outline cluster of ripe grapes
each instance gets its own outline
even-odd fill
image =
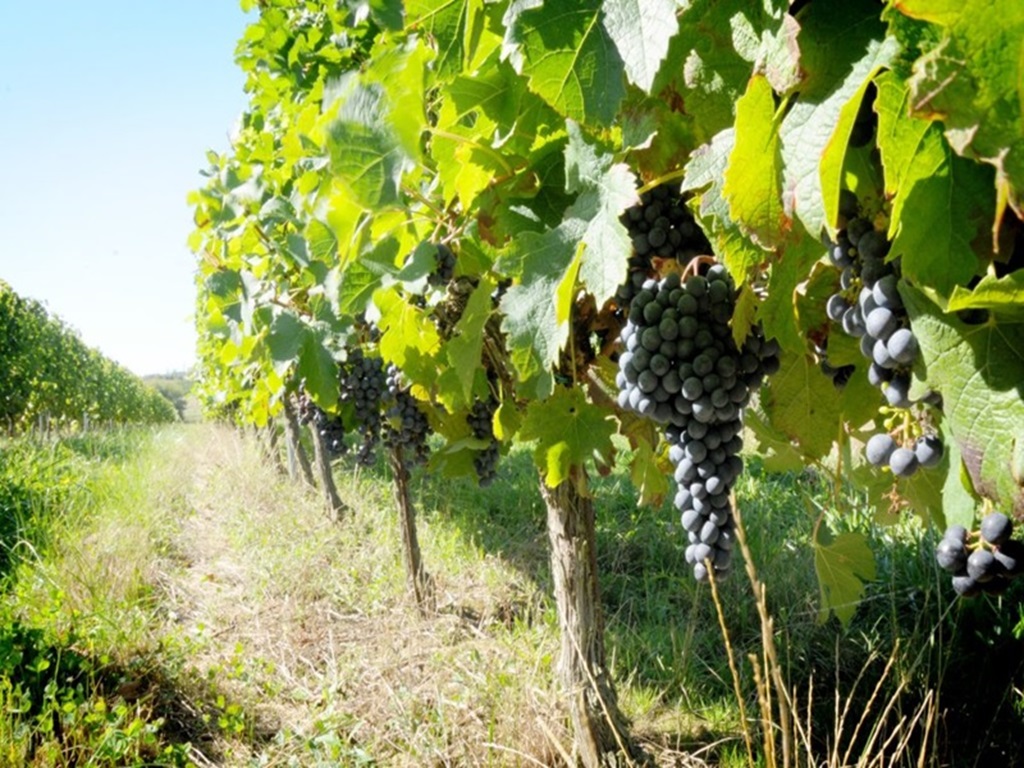
[[[918,353],[918,344],[898,290],[899,276],[897,263],[885,260],[890,245],[883,234],[864,218],[852,217],[844,230],[838,232],[835,241],[826,240],[830,262],[840,270],[840,292],[831,296],[826,305],[826,314],[850,336],[859,339],[861,352],[870,363],[867,374],[872,385],[880,388],[888,404],[895,408],[909,409],[914,403],[910,396],[911,370]],[[927,435],[911,448],[897,446],[890,435],[876,435],[868,442],[867,459],[875,466],[888,466],[897,475],[907,477],[921,467],[934,467],[941,462],[942,446],[936,435]],[[935,405],[940,402],[938,394],[930,391],[921,401]]]
[[[452,250],[445,244],[440,243],[436,245],[435,264],[435,268],[428,277],[428,282],[431,286],[438,287],[442,287],[448,284],[454,277],[456,261],[456,257]]]
[[[478,453],[474,459],[474,467],[480,487],[486,487],[493,483],[497,476],[497,466],[500,455],[500,447],[493,430],[493,418],[498,406],[497,400],[491,397],[486,400],[475,400],[466,419],[472,431],[474,438],[488,441],[487,447]]]
[[[628,319],[620,335],[626,350],[620,355],[617,379],[619,405],[663,424],[678,487],[674,500],[689,539],[685,557],[698,581],[708,580],[710,567],[718,577],[728,574],[734,542],[734,525],[730,497],[731,488],[742,471],[742,410],[765,376],[778,369],[778,344],[764,340],[759,330],[751,333],[741,348],[736,346],[730,325],[735,303],[735,288],[725,267],[701,263],[698,271],[683,281],[675,272],[660,280],[646,279],[629,304]]]
[[[431,432],[430,426],[426,416],[420,409],[415,398],[410,393],[408,387],[404,385],[400,371],[395,365],[389,365],[386,377],[388,398],[382,430],[382,440],[387,447],[401,447],[405,461],[411,465],[424,464],[429,455],[428,439]]]
[[[387,378],[380,358],[366,356],[359,347],[350,351],[347,361],[340,365],[339,381],[341,403],[352,403],[356,423],[356,427],[361,439],[361,443],[356,453],[357,460],[361,465],[368,466],[374,463],[375,450],[380,438],[382,421],[381,417],[382,405],[387,387]]]
[[[996,512],[985,516],[978,532],[968,532],[963,526],[955,525],[948,527],[936,549],[936,559],[941,568],[952,574],[952,586],[959,596],[968,597],[983,593],[994,594],[1004,591],[1012,580],[1024,572],[1024,543],[1011,538],[1013,531],[1013,522],[1004,514]]]
[[[306,392],[302,390],[297,397],[297,417],[300,424],[304,426],[310,424],[314,426],[331,458],[336,458],[346,453],[348,447],[345,441],[345,428],[341,418],[327,413],[318,407],[311,399]]]
[[[658,258],[686,263],[695,255],[711,253],[711,245],[685,204],[677,189],[670,185],[662,185],[644,193],[639,203],[626,210],[622,217],[622,221],[632,241],[632,254],[629,260],[629,278],[619,287],[616,297],[617,305],[624,308],[628,306],[645,281],[655,273],[653,259]]]

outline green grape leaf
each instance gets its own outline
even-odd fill
[[[806,332],[809,328],[802,324],[797,313],[799,306],[797,299],[798,288],[809,275],[815,263],[820,260],[823,248],[813,239],[805,237],[788,245],[783,254],[772,263],[768,286],[768,295],[760,306],[758,317],[762,324],[767,338],[775,338],[783,348],[793,353],[803,355],[807,349]]]
[[[801,328],[815,332],[812,337],[822,334],[827,337],[829,362],[836,366],[845,364],[833,355],[832,343],[844,340],[845,334],[837,332],[829,334],[830,326],[825,307],[829,297],[839,291],[839,272],[831,264],[819,259],[812,264],[810,272],[805,283],[795,295],[797,314]],[[858,356],[845,362],[858,362],[861,357],[858,350]],[[857,347],[857,340],[851,340],[851,346]]]
[[[477,58],[484,35],[486,21],[485,0],[451,0],[441,3],[436,0],[405,0],[406,25],[409,30],[425,30],[433,39],[437,48],[436,70],[438,79],[443,82],[449,81],[456,76],[472,69],[472,62]]]
[[[970,531],[973,527],[977,503],[972,492],[970,477],[964,464],[956,441],[949,438],[948,432],[943,435],[944,459],[948,464],[944,485],[941,492],[943,518],[940,528],[944,530],[954,524],[962,525]]]
[[[490,185],[496,177],[511,176],[513,170],[505,156],[511,150],[507,141],[514,143],[514,133],[524,127],[517,123],[522,102],[520,81],[508,65],[494,63],[469,76],[458,76],[443,87],[436,127],[431,137],[430,148],[438,170],[447,204],[458,197],[465,208],[472,206],[478,195]],[[492,147],[495,141],[502,141],[501,152]]]
[[[901,256],[902,273],[911,281],[932,286],[947,296],[955,285],[968,282],[980,269],[978,255],[986,245],[977,241],[980,234],[983,241],[987,239],[986,222],[992,221],[994,201],[988,191],[992,187],[991,170],[953,155],[937,125],[908,116],[908,93],[891,72],[878,77],[878,95],[874,104],[879,116],[878,143],[884,168],[886,193],[892,198],[891,229],[891,256]]]
[[[609,126],[615,118],[618,106],[625,95],[624,64],[613,41],[602,23],[601,0],[581,0],[571,3],[544,3],[540,6],[532,1],[510,4],[506,19],[505,53],[519,72],[527,77],[530,88],[563,115],[586,125]]]
[[[777,93],[788,94],[799,82],[801,75],[799,63],[800,53],[796,38],[799,27],[795,19],[787,13],[788,3],[783,0],[774,0],[753,4],[746,0],[690,0],[682,5],[679,32],[670,41],[668,54],[651,92],[682,99],[703,140],[731,124],[735,104],[746,87],[753,72],[763,74]]]
[[[337,379],[338,373],[337,366],[324,343],[325,329],[319,326],[309,326],[297,317],[292,311],[277,311],[270,322],[266,341],[274,374],[282,378],[294,364],[296,379],[304,382],[304,388],[321,408],[330,409],[337,403],[338,395]]]
[[[736,104],[735,140],[726,170],[722,192],[728,202],[730,218],[741,226],[753,240],[769,250],[780,243],[790,225],[783,209],[781,194],[782,171],[776,110],[772,89],[766,78],[756,74],[750,81],[747,90]]]
[[[394,132],[407,156],[421,162],[421,136],[427,129],[427,68],[433,54],[420,38],[412,38],[403,44],[385,49],[373,58],[366,72],[366,80],[378,84],[386,95],[386,105],[389,112],[388,123]]]
[[[609,36],[615,44],[629,80],[645,92],[650,93],[659,68],[668,50],[669,42],[678,30],[675,0],[603,0],[604,26]]]
[[[302,347],[306,328],[294,313],[289,311],[281,311],[275,315],[270,325],[267,337],[267,346],[272,364],[275,371],[282,377],[296,360]]]
[[[835,128],[823,151],[819,169],[825,220],[830,232],[838,226],[840,191],[844,186],[847,156],[856,156],[849,148],[849,140],[863,99],[871,80],[867,78],[840,110]]]
[[[880,21],[878,4],[872,0],[852,0],[844,3],[820,3],[808,5],[800,16],[801,63],[808,79],[800,87],[799,97],[783,119],[780,130],[781,148],[785,171],[784,184],[787,214],[798,218],[812,236],[818,236],[827,224],[821,184],[820,164],[837,125],[842,108],[879,69],[889,64],[900,50],[896,40],[885,36],[885,28]]]
[[[329,93],[324,93],[325,112],[330,116],[327,125],[327,144],[331,159],[331,170],[339,182],[345,185],[352,196],[366,209],[378,210],[397,202],[401,177],[409,162],[395,133],[384,89],[378,84],[361,82],[357,74],[349,73],[338,79]]]
[[[386,361],[394,364],[409,376],[412,381],[423,384],[432,382],[439,373],[436,359],[441,343],[436,327],[423,310],[407,303],[396,290],[383,288],[374,293],[373,300],[381,315],[378,323],[381,333],[379,347],[382,358]]]
[[[858,358],[854,361],[858,366],[839,395],[841,413],[844,420],[850,427],[859,428],[873,420],[878,414],[878,410],[884,399],[878,389],[871,384],[867,377],[867,363],[863,357],[859,355],[859,345],[855,345]],[[850,338],[841,333],[836,333],[829,342],[829,358],[831,362],[833,342],[838,342],[835,347],[840,348],[843,342],[839,342],[840,337],[846,339]]]
[[[970,476],[973,488],[979,495],[990,499],[1007,513],[1024,519],[1024,479],[1018,471],[1016,459],[1019,441],[1024,440],[1024,324],[990,322],[979,325],[967,325],[954,317],[945,315],[921,293],[902,283],[900,289],[920,347],[920,357],[914,373],[942,394],[944,421],[961,454]]]
[[[484,327],[491,313],[491,295],[495,287],[493,280],[483,278],[470,296],[460,319],[456,324],[451,337],[445,344],[444,355],[458,377],[463,401],[467,403],[472,400],[472,392],[476,373],[481,367],[481,356]]]
[[[336,260],[338,248],[338,241],[334,231],[325,223],[315,218],[309,220],[304,233],[307,245],[307,249],[312,258],[331,264]]]
[[[537,441],[534,456],[536,464],[543,473],[545,482],[550,487],[555,487],[569,478],[570,467],[582,465],[592,459],[604,464],[610,463],[613,452],[611,437],[615,431],[615,423],[606,410],[587,401],[585,393],[581,389],[558,387],[550,398],[542,401],[532,401],[528,406],[519,434],[520,439],[525,442]]]
[[[703,225],[719,261],[725,264],[737,285],[742,285],[749,274],[759,267],[769,256],[745,237],[730,217],[728,204],[723,194],[723,181],[735,138],[735,129],[728,128],[716,135],[711,142],[697,149],[687,163],[681,187],[683,191],[700,191],[699,204],[695,214]]]
[[[959,286],[955,286],[946,308],[948,313],[969,309],[983,309],[989,311],[1003,319],[1013,322],[1024,322],[1024,269],[1019,269],[1000,278],[990,275],[983,277],[973,289],[966,289]]]
[[[757,442],[757,456],[763,460],[766,470],[776,472],[799,471],[805,467],[804,459],[800,451],[790,440],[788,436],[770,425],[759,409],[752,407],[745,410],[744,423],[754,436]]]
[[[576,280],[580,268],[579,247],[583,237],[585,222],[571,217],[555,228],[541,234],[527,231],[517,237],[510,252],[498,265],[500,270],[521,280],[509,288],[501,301],[502,329],[506,334],[510,357],[520,379],[524,382],[539,376],[536,389],[541,395],[549,385],[551,367],[557,362],[560,351],[568,339],[570,314]]]
[[[506,400],[501,403],[495,413],[493,419],[493,427],[495,438],[501,442],[509,442],[518,431],[522,421],[522,415],[516,407],[514,403]]]
[[[599,308],[615,294],[618,286],[625,280],[628,258],[632,250],[627,230],[620,221],[621,214],[638,200],[636,192],[636,179],[625,164],[612,162],[610,155],[600,154],[584,140],[578,126],[570,120],[568,124],[569,140],[566,149],[566,181],[569,192],[580,192],[579,197],[567,213],[568,217],[579,218],[583,223],[582,243],[586,246],[578,276],[595,298],[596,303]]]
[[[913,76],[910,81],[912,107],[915,114],[942,122],[948,142],[959,154],[992,164],[997,170],[997,179],[1018,215],[1024,217],[1024,122],[1021,115],[1024,91],[1024,6],[1015,0],[965,0],[955,3],[932,0],[901,0],[896,6],[902,13],[938,26],[942,31],[941,41],[915,63]]]
[[[383,29],[398,31],[402,29],[404,24],[402,0],[369,0],[370,15],[374,22]]]
[[[330,334],[328,329],[315,330],[310,329],[304,334],[295,373],[297,377],[305,382],[305,389],[318,406],[326,410],[333,409],[338,400],[338,367],[325,345],[325,337]]]
[[[807,459],[817,459],[828,453],[838,432],[840,420],[840,404],[831,381],[806,354],[797,354],[784,349],[779,371],[769,378],[766,386],[762,390],[762,407],[772,427],[785,435],[796,444]]]
[[[365,311],[374,293],[383,283],[386,277],[392,277],[398,274],[395,262],[399,249],[399,243],[395,238],[390,237],[379,240],[371,250],[361,255],[359,259],[349,265],[343,274],[338,296],[337,303],[342,313],[355,315]]]
[[[852,532],[842,533],[832,539],[819,529],[813,543],[815,569],[818,579],[821,597],[818,619],[819,623],[824,623],[831,611],[843,626],[847,626],[854,615],[865,590],[865,582],[876,579],[876,566],[874,557],[864,534]]]
[[[756,321],[756,317],[759,304],[759,299],[748,283],[740,288],[736,299],[731,323],[733,339],[738,348],[742,346],[749,334]]]

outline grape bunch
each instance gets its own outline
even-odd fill
[[[734,539],[734,525],[729,493],[742,468],[742,411],[765,376],[778,370],[778,344],[764,339],[759,327],[737,348],[730,325],[735,301],[735,288],[724,266],[700,264],[704,274],[693,274],[684,281],[674,272],[659,281],[648,278],[630,304],[628,318],[620,336],[626,348],[620,356],[617,377],[619,405],[663,424],[678,488],[674,500],[690,542],[685,555],[698,581],[707,581],[709,564],[716,576],[724,576],[729,569]]]
[[[453,279],[455,270],[456,259],[455,255],[447,245],[440,243],[436,245],[435,264],[435,269],[428,275],[428,283],[432,286],[437,287],[441,287],[447,284]]]
[[[305,425],[312,424],[322,440],[331,458],[336,458],[346,453],[348,447],[345,441],[345,428],[341,418],[327,413],[317,406],[306,393],[302,391],[297,398],[297,417],[300,424]]]
[[[400,371],[395,365],[389,365],[386,376],[388,396],[388,402],[382,429],[382,441],[386,446],[401,448],[405,459],[412,466],[424,463],[429,455],[428,439],[431,431],[427,417],[420,409],[416,400],[403,384]]]
[[[497,478],[497,466],[500,454],[500,447],[493,430],[493,417],[499,404],[492,396],[487,401],[475,400],[466,419],[472,431],[474,438],[488,441],[487,447],[478,453],[474,459],[474,466],[480,487],[487,487]]]
[[[889,433],[880,433],[872,436],[865,445],[865,453],[867,460],[874,466],[879,467],[888,466],[895,475],[902,477],[910,477],[920,468],[930,469],[940,465],[943,454],[943,444],[935,434],[926,434],[919,437],[911,447],[899,446],[894,438]]]
[[[626,308],[647,279],[654,274],[653,258],[673,259],[682,264],[687,263],[695,255],[711,253],[711,245],[685,204],[676,187],[669,185],[661,185],[644,193],[639,203],[626,210],[622,217],[622,223],[626,227],[632,243],[632,254],[629,260],[629,275],[625,283],[620,286],[616,295],[616,302],[621,307]]]
[[[312,422],[318,408],[309,396],[304,390],[300,390],[295,399],[296,405],[296,414],[299,425],[306,426]]]
[[[978,532],[969,532],[961,525],[948,527],[936,548],[936,559],[940,567],[952,574],[952,585],[958,596],[969,597],[982,593],[995,594],[1004,591],[1012,580],[1024,572],[1024,543],[1011,538],[1013,531],[1013,523],[1004,513],[994,512],[984,516]]]
[[[906,409],[915,404],[910,396],[911,370],[918,353],[918,343],[898,290],[899,278],[898,261],[884,261],[889,249],[889,242],[866,218],[851,217],[845,230],[840,230],[835,241],[826,240],[831,262],[840,270],[840,291],[827,300],[826,311],[829,318],[840,325],[845,333],[860,340],[860,351],[869,362],[867,375],[871,384],[880,388],[889,407]],[[918,450],[897,447],[888,435],[875,435],[874,449],[868,455],[869,461],[877,467],[887,463],[896,475],[909,476],[920,466],[936,466],[941,459],[941,444],[935,457],[937,438],[929,437],[915,460],[909,458]],[[930,392],[921,400],[932,405],[940,402],[937,393]]]
[[[348,358],[340,367],[340,399],[342,403],[349,403],[353,406],[356,428],[360,435],[362,442],[356,454],[358,462],[363,465],[373,464],[375,448],[380,439],[381,425],[381,406],[387,387],[387,378],[380,358],[366,356],[361,349],[357,348],[350,352]]]

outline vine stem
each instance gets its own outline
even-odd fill
[[[686,265],[680,275],[680,279],[684,280],[692,276],[697,274],[701,265],[706,264],[710,266],[718,263],[716,257],[709,255],[699,255],[692,258]]]
[[[680,168],[662,175],[644,184],[636,190],[638,197],[661,185],[685,176],[686,171],[685,168]]]
[[[419,192],[411,187],[403,186],[403,191],[412,198],[430,210],[435,216],[437,221],[442,221],[445,217],[445,213]]]

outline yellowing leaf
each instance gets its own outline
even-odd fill
[[[729,204],[730,217],[742,226],[757,243],[767,249],[781,242],[789,225],[781,199],[782,162],[774,96],[770,85],[764,76],[755,75],[750,81],[746,92],[736,105],[735,141],[725,173],[723,193]]]

